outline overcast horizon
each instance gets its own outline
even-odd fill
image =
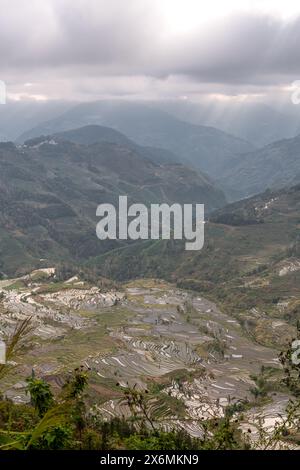
[[[88,101],[109,98],[143,99],[152,100],[168,99],[197,101],[211,99],[231,102],[250,101],[275,102],[285,101],[293,89],[292,83],[300,77],[300,4],[295,1],[214,1],[206,2],[194,0],[130,0],[125,3],[119,0],[106,1],[34,0],[29,3],[22,0],[0,0],[1,11],[0,26],[1,79],[7,84],[7,100],[55,100]]]

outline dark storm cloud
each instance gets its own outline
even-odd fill
[[[33,0],[29,2],[22,0],[0,0],[1,9],[0,26],[0,52],[2,73],[6,74],[11,82],[20,82],[20,74],[43,80],[48,75],[62,80],[80,76],[91,79],[108,76],[115,80],[119,77],[131,76],[162,79],[166,77],[183,76],[187,82],[203,82],[228,86],[238,84],[264,86],[286,83],[300,77],[300,18],[287,22],[270,16],[256,15],[237,15],[213,22],[211,27],[183,34],[169,32],[159,12],[159,2],[144,0],[96,0]]]
[[[108,1],[98,0],[72,0],[53,0],[37,2],[12,1],[2,0],[1,4],[6,7],[0,18],[0,49],[2,66],[24,67],[33,66],[47,66],[51,67],[66,66],[96,65],[117,67],[130,69],[132,63],[137,67],[139,60],[143,60],[143,55],[159,49],[158,37],[159,17],[149,8],[151,3],[134,0],[128,2],[112,0]]]

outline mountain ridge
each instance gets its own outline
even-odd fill
[[[0,271],[10,275],[27,272],[31,269],[40,267],[47,259],[50,264],[58,263],[62,260],[79,264],[84,260],[124,244],[114,240],[99,241],[96,236],[96,207],[102,203],[111,203],[116,206],[120,195],[128,195],[130,203],[138,202],[148,204],[156,202],[205,203],[209,211],[226,203],[222,192],[214,187],[207,177],[182,165],[173,163],[162,164],[150,160],[148,150],[144,154],[141,148],[105,142],[83,145],[67,141],[57,142],[52,138],[41,137],[25,145],[16,147],[13,143],[0,144],[0,219],[1,224],[0,235],[1,246],[0,255]]]
[[[281,139],[253,152],[244,154],[242,159],[235,158],[230,167],[225,170],[223,176],[218,181],[221,186],[228,194],[235,193],[235,198],[241,197],[245,197],[260,193],[268,188],[275,189],[296,185],[300,180],[300,134],[295,137],[288,139]]]
[[[43,124],[20,136],[16,141],[21,143],[28,139],[42,135],[52,135],[56,133],[93,124],[108,126],[124,134],[139,145],[161,148],[171,152],[175,157],[177,162],[183,163],[205,172],[210,176],[214,178],[222,174],[223,168],[234,155],[243,153],[254,149],[252,144],[212,127],[199,126],[177,119],[166,112],[150,106],[138,103],[97,101],[97,102],[80,104],[64,113],[59,117]]]

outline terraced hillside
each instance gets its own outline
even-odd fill
[[[25,377],[31,374],[32,369],[54,385],[61,385],[65,372],[81,364],[90,369],[91,385],[89,400],[91,412],[106,418],[130,414],[123,398],[123,388],[136,386],[149,391],[149,403],[152,414],[168,429],[175,424],[197,437],[201,432],[198,421],[211,415],[222,416],[225,407],[248,399],[247,410],[255,417],[260,416],[266,408],[266,426],[274,425],[279,410],[283,411],[288,399],[287,393],[277,388],[280,371],[277,351],[254,343],[251,337],[245,334],[240,323],[228,315],[220,312],[214,303],[163,281],[147,280],[135,281],[106,292],[75,277],[58,283],[54,270],[35,271],[29,276],[8,281],[1,281],[1,308],[0,321],[2,334],[10,333],[19,320],[32,317],[32,329],[20,354],[11,365],[11,371],[1,383],[2,392],[17,402],[26,402],[29,398],[25,393]],[[274,400],[271,395],[257,408],[252,409],[252,396],[249,390],[254,386],[253,375],[258,373],[262,364],[266,369],[270,380],[269,391],[276,390],[278,394]],[[245,416],[245,427],[247,423],[248,411]]]
[[[156,276],[167,279],[183,288],[195,290],[217,302],[222,309],[244,322],[244,327],[258,341],[264,344],[272,344],[279,348],[286,342],[285,331],[289,334],[299,319],[300,294],[299,290],[300,274],[300,231],[300,186],[291,189],[266,193],[225,207],[213,213],[205,226],[205,246],[200,252],[186,252],[181,242],[167,241],[145,242],[98,257],[92,264],[104,275],[120,280],[142,276]]]

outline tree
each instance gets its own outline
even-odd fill
[[[34,372],[33,372],[31,377],[26,379],[28,385],[27,386],[26,392],[30,394],[32,404],[40,417],[43,417],[46,412],[50,409],[54,402],[53,394],[48,383],[42,379],[36,378]]]
[[[261,365],[261,369],[259,374],[257,375],[251,375],[250,378],[255,382],[255,386],[250,388],[250,392],[254,395],[255,399],[262,398],[267,396],[267,384],[268,386],[267,380],[265,374],[265,367]]]

